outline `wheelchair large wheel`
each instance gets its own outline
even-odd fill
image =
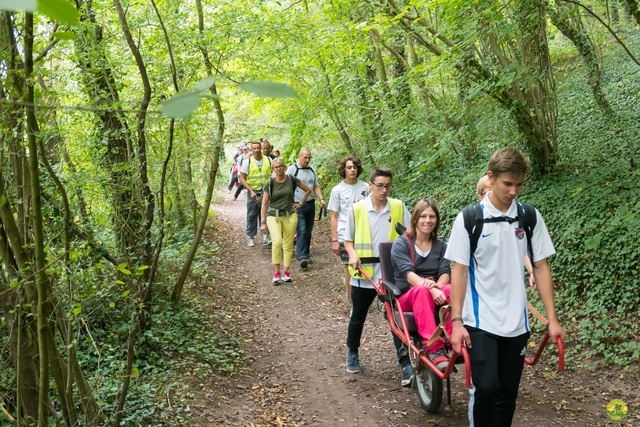
[[[443,389],[443,382],[441,378],[426,366],[423,366],[420,372],[415,375],[416,392],[417,392],[420,403],[424,410],[430,413],[436,413],[441,405]]]

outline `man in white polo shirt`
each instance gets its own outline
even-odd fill
[[[522,278],[527,247],[526,234],[517,221],[518,209],[515,199],[521,190],[523,181],[531,169],[523,155],[511,147],[495,151],[490,160],[487,175],[493,188],[482,198],[481,206],[485,222],[475,251],[471,253],[470,237],[461,212],[455,219],[445,257],[455,263],[451,273],[452,343],[454,351],[460,352],[462,343],[466,343],[471,360],[472,380],[468,414],[471,426],[510,426],[513,418],[529,332],[526,291]],[[536,222],[531,239],[535,281],[549,321],[549,333],[553,342],[566,335],[556,316],[551,273],[546,258],[556,253],[542,216],[536,209]],[[485,221],[490,218],[498,219],[491,222]]]

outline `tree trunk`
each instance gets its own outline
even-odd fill
[[[552,23],[572,42],[586,63],[588,70],[588,82],[598,105],[604,115],[610,117],[614,114],[612,109],[605,97],[601,87],[601,78],[602,74],[601,67],[598,60],[595,48],[591,40],[584,30],[580,15],[576,7],[572,5],[566,5],[561,1],[557,3],[558,8],[548,5],[547,10]]]
[[[113,224],[114,232],[117,237],[119,251],[130,265],[140,265],[147,257],[144,250],[140,250],[140,243],[145,241],[147,235],[148,219],[142,212],[148,212],[149,206],[148,202],[146,209],[139,202],[144,199],[135,196],[138,186],[134,166],[135,156],[126,119],[118,109],[120,103],[116,82],[103,41],[101,26],[96,23],[91,1],[79,0],[80,19],[83,23],[75,41],[76,53],[87,93],[99,109],[96,112],[96,133],[106,140],[106,144],[98,150],[97,159],[103,161],[103,167],[109,171],[111,179],[109,183],[113,205]],[[141,111],[146,108],[143,104]]]
[[[216,137],[214,141],[214,148],[210,166],[207,187],[203,209],[201,213],[198,225],[195,231],[195,235],[177,281],[171,293],[171,301],[176,302],[180,301],[184,284],[201,240],[208,216],[212,195],[215,185],[216,175],[218,171],[220,152],[223,141],[225,126],[224,116],[222,108],[217,96],[217,89],[215,83],[210,89],[211,93],[215,96],[213,100],[215,108],[218,124]],[[196,7],[198,15],[198,20],[199,32],[204,41],[204,15],[201,0],[196,0]],[[200,47],[208,77],[213,75],[213,68],[209,58],[208,50],[206,46],[202,45]]]
[[[335,101],[330,79],[324,64],[320,60],[320,66],[324,82],[325,83],[324,88],[327,95],[327,103],[326,107],[333,122],[345,146],[348,153],[355,153],[354,148],[350,137],[342,121],[335,105]]]
[[[44,252],[44,238],[39,180],[39,172],[36,137],[36,120],[34,108],[34,88],[31,79],[33,72],[33,14],[25,13],[25,44],[24,49],[26,89],[26,99],[29,104],[26,108],[27,118],[27,135],[29,151],[29,170],[31,182],[32,205],[31,222],[35,259],[35,280],[37,291],[37,333],[39,369],[38,400],[38,427],[48,427],[50,414],[48,405],[49,399],[49,351],[46,338],[50,333],[48,295],[48,278],[45,272],[46,261]]]
[[[503,35],[482,21],[480,12],[477,24],[481,34],[474,47],[488,51],[485,57],[479,59],[471,49],[462,52],[462,61],[456,67],[475,83],[484,87],[484,91],[498,101],[512,114],[519,129],[525,140],[533,168],[536,172],[543,173],[554,170],[558,160],[556,133],[557,105],[554,82],[550,62],[546,34],[544,2],[540,0],[516,3],[512,17],[506,18],[507,14],[501,19],[510,19],[515,26],[514,34]],[[434,35],[449,48],[454,47],[454,43],[429,26],[422,17],[416,14],[406,13],[392,0],[387,0],[391,16],[402,13],[402,18],[397,22],[413,39],[434,54],[439,56],[446,53],[442,48],[430,40]],[[512,79],[506,78],[512,72],[507,68],[514,64],[521,65],[524,78]],[[427,34],[419,32],[420,27],[426,30]],[[510,49],[516,49],[514,54]],[[512,40],[516,40],[515,47]]]
[[[393,90],[396,109],[404,110],[411,107],[411,89],[409,83],[409,77],[410,67],[407,67],[408,63],[406,60],[406,39],[408,38],[405,33],[396,30],[391,38],[389,44],[398,54],[394,56],[394,60],[390,66],[391,75],[393,76]]]
[[[15,197],[24,202],[17,205],[18,228],[23,236],[29,231],[29,226],[26,213],[29,209],[31,196],[30,190],[28,158],[24,141],[24,132],[23,111],[22,107],[13,105],[8,108],[0,110],[3,113],[1,117],[7,128],[13,130],[8,137],[9,145],[8,152],[12,168],[15,172],[14,176],[16,193]],[[0,41],[2,50],[8,52],[4,59],[8,65],[6,82],[7,90],[3,89],[3,97],[11,98],[10,93],[20,94],[16,98],[25,94],[24,64],[22,60],[16,36],[20,31],[13,27],[15,16],[9,12],[1,12],[0,17]]]
[[[629,11],[635,20],[638,25],[640,25],[640,2],[637,1],[639,0],[626,0],[627,6],[628,4]]]

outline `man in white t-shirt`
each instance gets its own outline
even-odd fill
[[[469,234],[465,227],[462,212],[455,219],[445,257],[455,263],[451,275],[452,343],[454,351],[460,352],[462,343],[466,343],[471,360],[472,382],[469,405],[469,419],[472,426],[510,426],[513,418],[529,332],[527,298],[522,278],[527,247],[527,237],[516,219],[518,212],[515,199],[521,190],[523,181],[531,169],[523,155],[515,149],[508,147],[495,152],[490,159],[487,175],[492,187],[480,203],[484,218],[500,218],[493,222],[485,222],[475,252],[471,253]],[[546,258],[554,254],[555,250],[542,216],[536,209],[537,220],[531,240],[535,281],[549,321],[548,327],[552,342],[567,335],[557,319],[554,303],[552,277]]]
[[[300,267],[304,269],[311,263],[310,254],[310,250],[311,240],[315,217],[315,203],[317,199],[323,208],[327,205],[323,198],[322,193],[316,172],[309,164],[312,156],[309,148],[302,148],[299,154],[297,162],[290,166],[285,173],[297,178],[304,183],[311,189],[312,193],[306,200],[297,210],[298,222],[296,232],[297,237],[296,246],[296,254],[300,263]],[[300,188],[296,188],[294,195],[294,199],[295,203],[300,203],[304,196],[304,192]]]
[[[345,228],[348,219],[349,209],[357,202],[364,199],[371,191],[368,184],[358,179],[363,170],[361,161],[357,156],[350,155],[343,158],[340,162],[337,169],[343,180],[332,189],[330,195],[329,203],[327,207],[331,212],[331,246],[332,250],[336,255],[340,256],[342,264],[345,265],[345,283],[349,305],[351,302],[351,293],[350,276],[348,268],[348,255],[344,247]]]

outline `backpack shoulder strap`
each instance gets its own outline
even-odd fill
[[[272,192],[274,183],[274,179],[275,178],[271,177],[268,182],[268,187],[267,185],[268,190],[267,192],[270,198],[272,197]]]
[[[410,237],[405,234],[401,235],[406,239],[408,246],[409,254],[411,263],[415,265],[415,252],[413,242]]]
[[[289,175],[287,175],[287,178],[291,184],[292,192],[292,193],[294,196],[295,199],[295,194],[297,187],[297,186],[293,179],[294,178]]]
[[[472,256],[475,252],[479,238],[482,232],[484,220],[483,212],[479,203],[478,203],[465,207],[462,211],[465,229],[467,230],[470,242],[470,253]]]
[[[293,176],[296,177],[297,177],[298,173],[300,169],[300,168],[297,163],[294,163],[295,168],[295,172]],[[316,173],[313,168],[309,166],[304,169],[309,169],[314,175],[315,177]]]
[[[527,249],[529,257],[533,264],[532,234],[537,222],[537,217],[535,207],[529,204],[517,202],[519,227],[524,229],[526,235],[527,241]]]

